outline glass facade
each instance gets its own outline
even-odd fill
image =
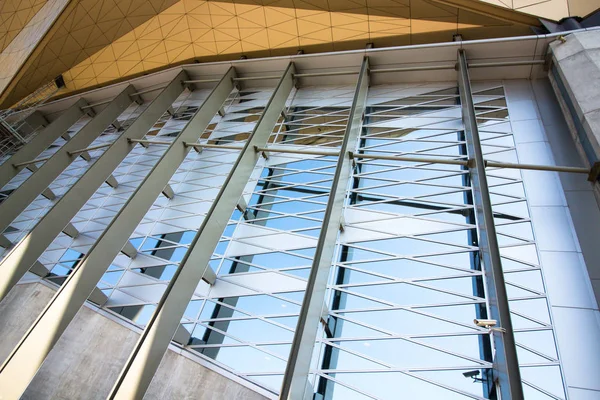
[[[489,298],[480,251],[472,183],[467,165],[438,164],[424,159],[469,160],[457,82],[381,83],[370,85],[359,140],[347,146],[355,155],[350,180],[340,183],[346,189],[340,233],[337,238],[308,379],[315,400],[420,398],[467,399],[496,399],[495,352],[489,328],[474,325],[473,319],[489,319]],[[354,84],[300,85],[293,89],[267,143],[280,150],[260,156],[216,248],[208,264],[217,276],[215,284],[200,281],[179,323],[190,335],[186,343],[180,344],[188,352],[276,395],[281,387],[323,226],[341,148],[355,94]],[[115,258],[96,287],[107,297],[101,308],[142,328],[148,324],[195,237],[275,91],[275,81],[266,80],[260,84],[236,87],[198,140],[211,146],[189,154],[169,182],[175,198],[158,197],[129,240],[139,254],[133,259],[122,253]],[[519,169],[486,168],[524,391],[527,399],[567,399],[565,379],[528,193],[530,188]],[[61,233],[39,260],[50,271],[42,280],[55,285],[62,285],[168,147],[164,146],[136,147],[113,173],[119,184],[117,189],[102,185],[71,222],[81,234],[75,239]],[[513,163],[519,163],[517,121],[537,119],[524,107],[515,112],[509,105],[529,81],[474,81],[472,95],[485,159]],[[146,135],[146,139],[172,142],[198,110],[211,91],[204,89],[184,92]],[[16,243],[48,212],[54,202],[39,196],[3,234]],[[78,158],[49,186],[59,197],[90,167],[88,162]],[[117,119],[125,129],[149,104],[134,104]],[[25,169],[0,191],[0,203],[32,173]],[[91,146],[114,141],[122,131],[109,126]],[[369,158],[365,156],[410,156],[424,161],[404,161]],[[66,141],[60,138],[39,157],[48,157]],[[85,116],[69,130],[73,136],[91,117]],[[102,156],[105,148],[92,152],[93,159]]]

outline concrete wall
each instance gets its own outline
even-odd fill
[[[562,165],[591,165],[600,160],[600,31],[585,31],[567,35],[563,41],[558,40],[550,44],[554,67],[550,74],[553,88],[566,120],[560,127],[561,133],[554,134],[550,139],[556,143],[552,148],[558,163]],[[600,201],[600,184],[590,185],[575,185],[568,179],[568,174],[562,174],[561,179],[585,260],[596,298],[600,304],[600,249],[596,241],[600,235],[600,213],[597,208]],[[572,142],[565,133],[570,131],[580,155],[579,160],[571,150]],[[558,108],[548,112],[544,119],[550,121],[556,121]],[[538,86],[538,91],[541,95],[545,89]],[[554,71],[558,73],[559,82],[554,75]]]
[[[596,296],[592,286],[600,275],[600,248],[597,243],[600,233],[600,211],[596,202],[592,186],[582,174],[529,171],[522,171],[524,178],[545,281],[546,291],[552,314],[554,327],[569,399],[578,400],[600,398],[600,383],[597,378],[600,365],[600,313],[596,299],[600,299],[600,288],[596,288]],[[537,117],[521,127],[513,125],[520,162],[551,165],[584,166],[555,97],[552,87],[546,78],[523,84],[520,89],[534,99]]]
[[[14,347],[19,341],[44,307],[53,296],[54,291],[44,285],[38,284],[27,284],[25,285],[17,285],[9,294],[4,301],[0,302],[0,339],[0,363],[4,362]]]
[[[33,400],[50,399],[67,399],[104,400],[112,387],[138,338],[138,333],[114,321],[87,307],[83,307],[57,343],[21,399]],[[151,399],[240,399],[259,400],[265,397],[169,349],[145,397]],[[0,360],[4,360],[55,292],[50,288],[38,283],[30,283],[16,286],[0,305]]]
[[[574,107],[577,117],[583,126],[588,137],[590,146],[594,151],[598,160],[600,152],[600,31],[585,31],[567,35],[563,41],[558,40],[549,44],[553,60],[562,81],[566,88],[567,94]]]

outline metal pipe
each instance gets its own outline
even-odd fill
[[[109,99],[111,100],[107,100],[95,103],[80,107],[82,111],[83,110],[84,110],[99,106],[104,105],[109,103],[114,99]]]
[[[433,65],[429,66],[411,67],[390,68],[378,69],[374,69],[370,70],[370,73],[380,73],[399,72],[422,71],[432,70],[449,69],[455,69],[457,65],[453,64],[446,64],[444,65]]]
[[[164,85],[159,87],[147,89],[133,93],[129,96],[136,96],[148,93],[159,90],[161,90],[168,86],[169,85]]]
[[[498,327],[504,329],[492,331],[492,339],[495,349],[493,377],[497,385],[497,389],[502,399],[522,400],[524,397],[516,346],[509,305],[507,290],[505,282],[490,196],[485,169],[475,109],[473,101],[468,69],[466,54],[463,49],[458,49],[458,63],[459,67],[458,82],[462,113],[468,153],[470,158],[469,169],[471,176],[473,203],[475,207],[481,263],[486,283],[486,297],[489,313],[489,318],[497,321]]]
[[[73,155],[79,154],[87,151],[91,151],[103,148],[108,147],[112,145],[112,143],[105,143],[105,144],[93,146],[68,152],[68,154],[72,156]]]
[[[185,147],[206,148],[224,149],[235,150],[239,150],[243,149],[243,146],[220,145],[212,144],[208,144],[194,143],[184,142]]]
[[[411,162],[437,163],[441,164],[456,165],[467,166],[468,162],[465,160],[456,160],[439,158],[421,157],[399,156],[372,155],[368,154],[358,154],[350,152],[350,158],[358,158],[380,160],[404,161]]]
[[[172,144],[172,142],[164,141],[154,141],[150,140],[134,139],[129,139],[128,141],[131,143],[149,144],[162,145],[168,145]]]
[[[50,156],[48,157],[46,157],[32,160],[24,162],[14,164],[12,165],[16,168],[33,164],[40,162],[45,161],[51,158]]]
[[[533,170],[544,171],[565,172],[576,173],[589,174],[591,169],[580,167],[556,166],[551,166],[543,165],[506,163],[485,160],[484,162],[486,167],[496,167],[512,169],[518,169]]]
[[[520,66],[531,65],[544,64],[546,60],[531,60],[529,61],[516,61],[502,62],[480,63],[469,63],[467,68],[479,68],[492,67],[515,66]]]
[[[255,151],[258,152],[264,151],[267,152],[280,153],[301,154],[312,155],[333,156],[339,156],[340,152],[329,152],[313,150],[305,150],[289,149],[267,146],[265,147],[255,147]]]
[[[558,166],[554,166],[514,163],[507,163],[483,160],[485,167],[494,167],[514,169],[520,169],[544,171],[564,172],[588,174],[590,173],[590,169],[580,167]],[[351,158],[373,159],[415,162],[424,162],[442,164],[468,166],[468,161],[464,160],[455,160],[440,158],[421,157],[399,156],[390,156],[363,154],[358,154],[349,152]]]
[[[254,80],[273,79],[279,79],[282,77],[279,75],[274,75],[270,76],[259,76],[247,77],[243,77],[233,78],[233,81],[245,81]]]
[[[209,83],[218,82],[221,80],[219,79],[199,79],[197,80],[186,80],[182,82],[185,84],[204,83]]]
[[[384,73],[399,72],[422,71],[433,70],[452,69],[456,69],[457,65],[455,64],[441,64],[439,65],[408,67],[376,69],[369,70],[372,73]],[[508,66],[512,66],[531,65],[544,64],[546,60],[531,60],[529,61],[516,61],[502,62],[480,63],[469,63],[467,67],[471,68],[499,67]]]
[[[355,75],[360,73],[360,71],[338,71],[334,72],[330,72],[310,73],[304,73],[294,74],[293,77],[296,78],[314,77],[329,76],[348,75],[353,74]]]

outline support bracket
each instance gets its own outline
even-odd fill
[[[125,245],[122,249],[121,252],[131,259],[135,259],[135,258],[137,255],[137,249],[132,245],[130,241],[127,241]]]
[[[172,188],[169,184],[167,184],[162,191],[162,193],[165,197],[169,199],[173,199],[174,197],[174,192]]]
[[[50,272],[46,266],[39,261],[36,261],[28,271],[42,278],[48,275],[49,271]]]
[[[12,243],[5,235],[1,234],[0,235],[0,247],[2,247],[6,249],[11,248],[13,244]]]
[[[74,239],[78,237],[80,233],[73,225],[74,224],[70,223],[63,228],[62,232],[68,236]]]
[[[88,151],[85,151],[79,154],[79,156],[83,159],[88,162],[91,161],[91,157],[92,158]]]
[[[236,207],[241,213],[245,213],[247,209],[247,204],[244,197],[242,195],[238,201]]]
[[[42,194],[42,196],[51,201],[56,199],[56,195],[54,193],[50,188],[46,188],[41,194]]]
[[[118,182],[115,177],[111,174],[106,180],[105,182],[111,187],[113,188],[117,188],[118,186]]]
[[[588,176],[588,181],[593,182],[595,182],[599,180],[600,176],[600,161],[596,161],[593,165]]]

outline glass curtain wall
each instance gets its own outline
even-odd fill
[[[408,398],[487,398],[491,385],[491,349],[487,332],[473,325],[473,318],[486,318],[485,298],[477,247],[477,239],[468,172],[463,166],[411,162],[358,159],[345,211],[346,226],[339,239],[337,260],[332,271],[328,300],[329,314],[321,342],[315,387],[318,399],[389,399],[400,391]],[[403,155],[467,160],[457,86],[450,84],[380,86],[370,88],[367,113],[356,155]],[[477,382],[462,375],[471,371],[476,374]]]
[[[320,231],[338,157],[334,156],[311,156],[296,154],[272,153],[258,171],[260,176],[249,198],[246,212],[234,211],[222,241],[224,254],[221,260],[214,260],[220,285],[227,285],[226,296],[222,296],[223,290],[215,286],[208,295],[200,312],[196,308],[193,317],[197,321],[190,348],[204,356],[208,357],[236,373],[275,391],[280,388],[303,298]],[[303,87],[292,93],[285,114],[273,131],[268,143],[279,148],[322,150],[334,151],[340,146],[346,127],[354,90],[353,86],[323,88]]]
[[[365,159],[361,155],[428,157],[468,160],[457,83],[382,84],[370,88],[360,140],[348,146],[357,156],[346,199],[343,230],[339,235],[328,288],[325,310],[313,356],[310,382],[317,400],[423,398],[464,399],[494,399],[493,351],[488,330],[474,325],[473,318],[487,318],[486,290],[479,253],[470,179],[467,167],[432,163]],[[259,160],[209,264],[218,275],[215,286],[200,282],[180,324],[191,334],[185,349],[276,394],[280,389],[339,156],[270,152]],[[130,239],[139,254],[134,260],[119,254],[97,286],[109,298],[103,308],[144,328],[239,154],[237,148],[205,148],[201,154],[191,151],[170,181],[175,198],[158,197]],[[563,379],[521,172],[488,167],[487,174],[525,391],[527,399],[565,399]],[[45,281],[60,285],[86,253],[165,150],[165,146],[136,147],[114,172],[119,188],[101,187],[71,222],[82,234],[75,240],[61,233],[39,260],[51,270]],[[293,90],[269,140],[269,145],[294,150],[338,152],[348,121],[355,85],[303,87]],[[225,116],[215,115],[199,142],[241,148],[261,116],[274,89],[274,84],[233,90],[224,106]],[[485,159],[518,163],[502,82],[474,82],[473,95]],[[166,113],[147,134],[147,139],[173,140],[209,94],[209,90],[185,91],[173,105],[174,114]],[[17,242],[52,205],[41,196],[13,223],[6,236]],[[78,159],[50,186],[58,195],[64,192],[87,169],[87,162]],[[125,129],[146,106],[133,104],[118,120]],[[113,140],[121,133],[109,127],[93,145]],[[24,169],[4,190],[13,190],[30,173]],[[41,156],[50,154],[65,141],[60,139]],[[85,117],[71,128],[73,134],[90,118]],[[91,157],[98,157],[106,149],[99,149]]]

